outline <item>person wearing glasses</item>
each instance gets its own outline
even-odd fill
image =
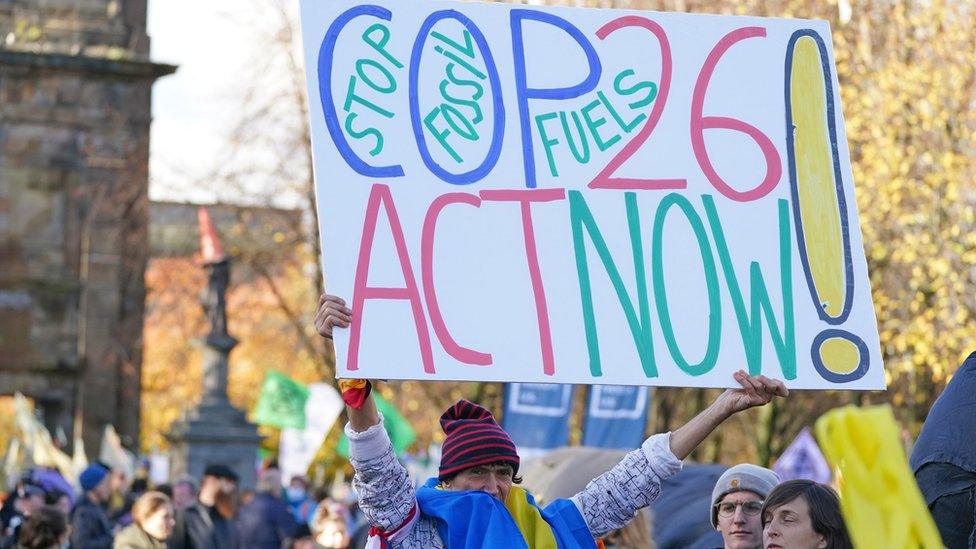
[[[766,498],[775,487],[780,484],[780,479],[774,471],[751,464],[739,464],[725,471],[718,480],[712,492],[711,523],[722,535],[724,542],[724,549],[761,549],[763,545],[763,529],[761,512]]]

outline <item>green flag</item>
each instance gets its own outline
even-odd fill
[[[399,456],[416,438],[416,433],[408,421],[397,411],[393,405],[384,399],[374,390],[372,394],[376,401],[377,408],[384,417],[385,428],[391,439],[394,449]],[[344,433],[336,447],[337,454],[349,459],[349,441]]]
[[[284,428],[305,429],[305,405],[309,392],[305,386],[274,370],[269,370],[266,375],[260,396],[253,412],[253,419],[257,424],[274,426]]]

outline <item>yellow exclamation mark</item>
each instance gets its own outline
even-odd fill
[[[854,283],[846,200],[838,155],[833,92],[829,61],[825,44],[820,36],[810,28],[795,32],[790,39],[786,55],[786,91],[787,147],[794,217],[800,256],[810,293],[820,318],[828,324],[839,325],[846,321],[853,305]],[[811,350],[811,359],[819,374],[826,380],[839,383],[861,379],[868,370],[869,356],[866,344],[858,335],[837,328],[822,330],[814,339]]]

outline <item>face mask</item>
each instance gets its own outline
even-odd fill
[[[289,499],[295,501],[300,500],[305,498],[306,493],[304,489],[300,488],[293,487],[289,487],[286,491],[287,495]]]

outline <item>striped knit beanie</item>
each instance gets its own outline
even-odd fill
[[[440,423],[446,435],[442,448],[442,454],[439,472],[440,481],[453,476],[462,470],[481,465],[502,462],[509,463],[517,474],[520,461],[516,448],[510,437],[496,422],[491,412],[480,406],[469,401],[462,399],[444,412],[440,419]]]

